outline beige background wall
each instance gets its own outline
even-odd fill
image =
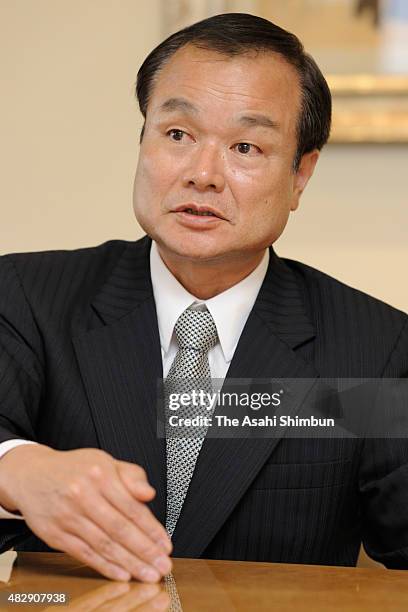
[[[86,246],[112,238],[132,239],[142,235],[132,215],[131,198],[133,174],[137,159],[140,119],[132,93],[137,69],[144,56],[161,38],[160,0],[0,0],[0,66],[3,85],[0,100],[1,165],[0,198],[0,253]],[[408,167],[408,146],[329,146],[324,151],[315,176],[304,196],[301,209],[294,214],[284,235],[276,245],[280,254],[304,261],[408,311],[408,200],[406,182]]]
[[[68,248],[100,242],[111,236],[132,238],[138,233],[130,208],[133,172],[137,159],[139,134],[141,123],[133,93],[137,70],[141,60],[160,39],[159,0],[0,0],[0,67],[2,87],[0,99],[1,166],[0,197],[1,216],[0,251]]]

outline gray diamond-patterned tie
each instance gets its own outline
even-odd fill
[[[191,393],[192,388],[199,382],[199,388],[211,393],[211,376],[208,358],[208,352],[217,342],[218,338],[216,326],[209,310],[195,310],[188,308],[180,316],[175,325],[174,329],[179,345],[179,349],[173,362],[165,382],[165,397],[170,393]],[[195,467],[196,461],[204,439],[206,430],[201,427],[195,434],[189,437],[167,437],[166,442],[167,466],[167,502],[166,529],[171,537],[179,517]],[[183,415],[194,417],[198,409],[191,406]],[[166,406],[166,416],[170,412]]]

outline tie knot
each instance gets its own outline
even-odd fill
[[[180,349],[186,349],[188,348],[202,352],[207,352],[217,343],[218,337],[216,326],[211,314],[208,310],[201,311],[188,308],[181,314],[176,323],[174,329],[179,345]]]

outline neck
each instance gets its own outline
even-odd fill
[[[226,261],[214,260],[199,261],[175,255],[158,246],[158,250],[161,257],[166,266],[173,275],[188,292],[199,299],[204,300],[209,299],[225,291],[238,283],[249,275],[259,264],[264,256],[265,250],[256,253],[235,257]]]

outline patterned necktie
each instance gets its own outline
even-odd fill
[[[205,392],[211,392],[211,376],[208,358],[208,352],[218,341],[217,331],[213,318],[208,310],[199,311],[188,308],[180,316],[175,325],[174,329],[179,345],[179,349],[173,362],[165,382],[165,398],[171,393],[189,393],[198,387]],[[206,432],[206,428],[196,428],[189,437],[167,437],[166,442],[167,466],[167,504],[166,527],[170,537],[173,533],[183,505],[195,466]],[[203,412],[200,408],[192,406],[183,411],[183,416],[194,416]],[[166,405],[166,417],[170,411]]]

